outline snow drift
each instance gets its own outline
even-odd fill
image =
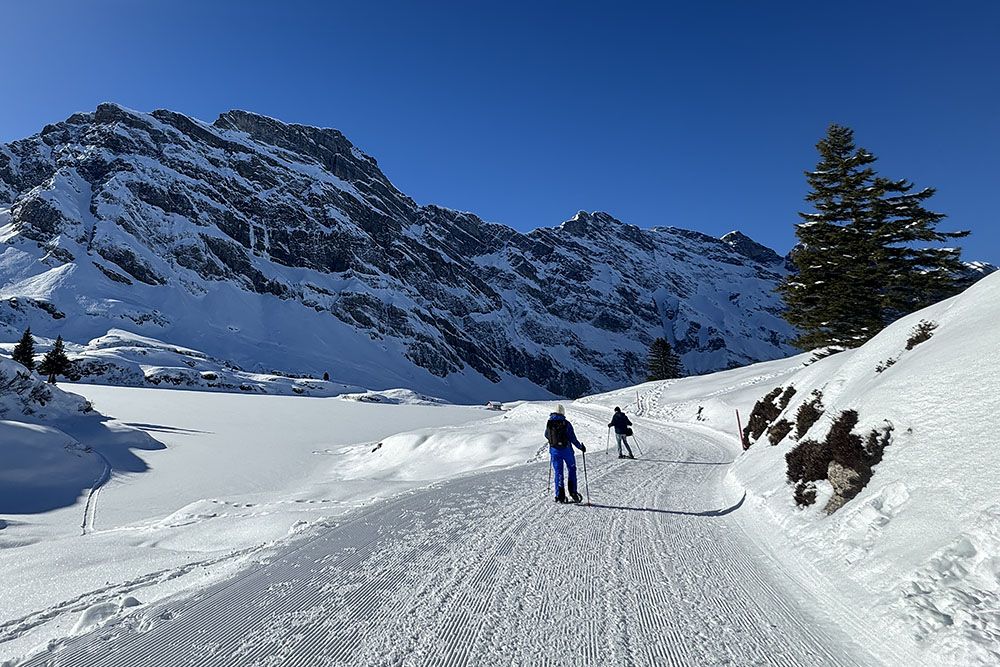
[[[799,364],[761,364],[773,372],[761,374],[751,392],[741,389],[701,401],[707,422],[736,434],[730,408],[741,407],[745,416],[753,402],[772,389],[794,387],[794,395],[772,422],[794,422],[800,407],[820,398],[822,414],[804,433],[780,427],[771,445],[771,425],[733,465],[731,480],[749,491],[752,511],[765,514],[780,525],[783,536],[820,569],[840,581],[847,604],[870,607],[900,635],[909,635],[949,664],[996,664],[1000,659],[1000,548],[998,475],[1000,455],[995,436],[1000,426],[1000,359],[996,326],[1000,319],[1000,275],[991,275],[956,297],[900,319],[860,348],[813,361],[809,354],[798,357]],[[856,411],[858,420],[852,432],[864,438],[873,432],[887,437],[882,460],[873,467],[870,481],[852,498],[828,506],[838,480],[822,479],[815,483],[817,502],[803,510],[795,502],[785,457],[805,440],[823,441],[845,411]],[[689,401],[679,417],[695,421]]]

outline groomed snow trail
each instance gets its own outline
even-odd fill
[[[607,457],[596,441],[587,455],[592,507],[555,505],[544,488],[548,465],[539,463],[469,476],[375,504],[292,542],[276,556],[196,595],[169,600],[37,655],[28,664],[138,667],[142,665],[640,665],[861,665],[875,662],[840,630],[801,605],[791,584],[765,576],[755,559],[764,558],[739,527],[742,499],[719,497],[729,454],[711,435],[636,418],[645,458],[631,462]],[[590,409],[573,420],[606,419]],[[577,457],[583,491],[582,457]]]

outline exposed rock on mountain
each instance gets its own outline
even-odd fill
[[[29,323],[37,334],[84,342],[116,328],[194,348],[252,369],[329,374],[338,381],[377,389],[402,386],[451,399],[572,396],[643,380],[646,348],[654,337],[665,336],[680,354],[688,372],[704,372],[788,354],[789,330],[772,289],[786,270],[779,255],[737,232],[720,239],[672,227],[640,229],[602,213],[580,213],[559,226],[524,234],[464,212],[417,203],[396,189],[376,164],[338,131],[285,123],[245,111],[227,111],[211,125],[168,110],[140,113],[104,103],[94,112],[77,114],[27,139],[0,146],[0,335],[11,340]]]

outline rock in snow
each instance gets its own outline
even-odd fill
[[[665,335],[679,352],[688,372],[705,372],[788,355],[790,328],[780,317],[781,304],[773,289],[786,270],[779,256],[737,232],[721,239],[672,227],[640,229],[602,213],[580,213],[559,226],[523,234],[468,213],[417,203],[395,188],[375,162],[336,130],[289,124],[244,111],[229,111],[211,125],[165,109],[143,114],[105,103],[91,113],[76,114],[32,137],[0,146],[0,337],[13,340],[29,323],[37,334],[82,343],[118,329],[195,349],[258,372],[329,373],[338,382],[378,389],[403,386],[452,401],[580,395],[644,380],[643,361],[652,338]]]

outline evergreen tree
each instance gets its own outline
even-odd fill
[[[937,192],[931,187],[913,193],[913,184],[905,180],[893,181],[878,177],[874,185],[872,214],[875,245],[879,253],[875,262],[882,306],[886,324],[905,314],[918,310],[957,293],[963,286],[960,276],[964,268],[960,257],[961,249],[956,247],[920,247],[920,243],[939,243],[968,236],[969,231],[943,232],[936,229],[946,216],[926,209],[923,204]]]
[[[29,327],[24,332],[20,340],[13,349],[12,354],[12,359],[24,366],[29,370],[34,370],[35,366],[34,357],[34,341]]]
[[[665,338],[660,337],[655,339],[650,347],[648,363],[649,373],[648,381],[669,379],[681,377],[683,370],[682,364],[678,356]]]
[[[49,376],[48,381],[53,384],[56,382],[56,377],[60,375],[68,375],[72,369],[72,363],[66,355],[62,338],[59,335],[53,347],[44,357],[38,368],[39,372]]]
[[[894,319],[958,291],[959,249],[921,248],[917,244],[965,236],[968,232],[942,233],[935,229],[945,216],[925,210],[922,203],[935,193],[930,188],[914,193],[910,182],[889,180],[878,176],[871,165],[877,160],[871,152],[855,146],[852,129],[832,124],[817,146],[821,158],[815,170],[805,173],[811,190],[805,199],[815,207],[815,212],[799,214],[804,221],[795,227],[799,243],[790,256],[797,270],[779,287],[786,304],[785,318],[801,332],[794,343],[803,350],[826,346],[854,347],[866,341]]]

